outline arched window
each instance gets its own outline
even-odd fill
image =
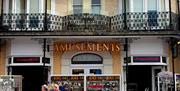
[[[72,58],[71,63],[74,64],[103,64],[103,59],[100,55],[92,53],[79,53],[81,54],[74,55]]]

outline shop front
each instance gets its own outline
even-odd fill
[[[161,72],[161,71],[166,69],[167,63],[167,61],[165,57],[157,56],[132,56],[128,58],[129,60],[128,69],[127,73],[128,71],[128,87],[130,88],[127,88],[131,90],[144,91],[157,91],[158,87],[158,77],[157,77],[159,72]],[[124,70],[124,73],[126,73],[126,70]],[[125,65],[124,63],[124,67],[125,69]]]
[[[37,91],[41,89],[41,85],[44,84],[44,77],[47,78],[48,78],[48,74],[44,74],[44,72],[49,73],[50,63],[49,65],[50,60],[46,63],[46,67],[43,67],[42,58],[43,57],[11,57],[10,59],[9,57],[8,71],[8,75],[21,75],[22,77],[22,91]]]
[[[132,40],[130,44],[128,58],[124,57],[124,60],[128,59],[128,70],[126,70],[126,68],[127,64],[125,62],[123,65],[124,69],[123,76],[125,83],[126,81],[126,76],[128,80],[127,82],[129,91],[130,90],[137,91],[158,91],[158,73],[164,70],[167,70],[168,68],[168,52],[166,49],[168,44],[166,43],[165,39],[157,38],[138,38],[140,39],[136,39]],[[124,91],[126,91],[125,88]],[[124,86],[126,86],[125,84]]]
[[[53,66],[53,74],[51,77],[51,82],[59,85],[59,86],[63,85],[63,87],[64,87],[68,86],[78,90],[72,90],[75,91],[101,91],[106,89],[108,91],[120,91],[121,81],[120,82],[121,76],[120,78],[121,70],[121,53],[122,49],[120,43],[118,42],[94,42],[90,41],[92,42],[54,42]]]
[[[50,74],[43,74],[46,73],[50,73],[49,68],[51,67],[50,62],[50,57],[46,56],[46,60],[45,67],[43,66],[43,62],[42,49],[41,44],[37,41],[31,39],[25,38],[23,39],[17,39],[11,40],[11,42],[9,48],[10,48],[8,53],[7,63],[6,68],[7,66],[7,74],[11,76],[12,75],[21,75],[22,77],[22,91],[39,91],[41,90],[41,86],[44,82],[44,78],[48,78],[48,75]]]

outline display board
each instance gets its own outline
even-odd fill
[[[87,86],[86,87],[87,91],[120,91],[120,77],[118,76],[87,76],[86,78],[87,82],[86,80],[87,85],[86,83]]]
[[[51,82],[57,84],[59,87],[60,91],[64,91],[64,89],[68,91],[84,91],[84,76],[52,76],[51,78]]]
[[[120,91],[120,76],[118,75],[83,75],[79,76],[78,75],[74,76],[51,76],[51,84],[55,84],[59,86],[59,89],[64,91],[64,89],[70,91]]]

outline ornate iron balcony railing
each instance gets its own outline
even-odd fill
[[[115,16],[109,16],[94,14],[82,13],[84,14],[78,14],[63,16],[59,16],[55,15],[47,14],[47,23],[48,30],[44,30],[44,22],[45,14],[41,13],[25,14],[4,14],[3,17],[3,25],[8,26],[8,30],[11,31],[61,31],[80,32],[103,32],[101,31],[108,32],[117,32],[133,30],[176,30],[177,28],[178,23],[177,14],[172,13],[172,24],[170,24],[170,21],[169,12],[137,12],[131,13],[133,12],[128,12],[127,14],[126,12],[127,22],[127,29],[124,29],[125,24],[124,23],[124,14],[120,14]]]

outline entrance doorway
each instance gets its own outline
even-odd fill
[[[129,89],[133,89],[133,91],[151,91],[151,89],[152,77],[151,77],[152,75],[151,66],[147,66],[148,65],[144,66],[129,66],[128,69],[128,83]]]
[[[23,81],[22,81],[23,83],[22,88],[23,90],[21,91],[41,91],[41,87],[43,83],[43,67],[41,66],[13,66],[12,69],[12,75],[22,75],[23,77]],[[47,73],[47,70],[46,71]]]

